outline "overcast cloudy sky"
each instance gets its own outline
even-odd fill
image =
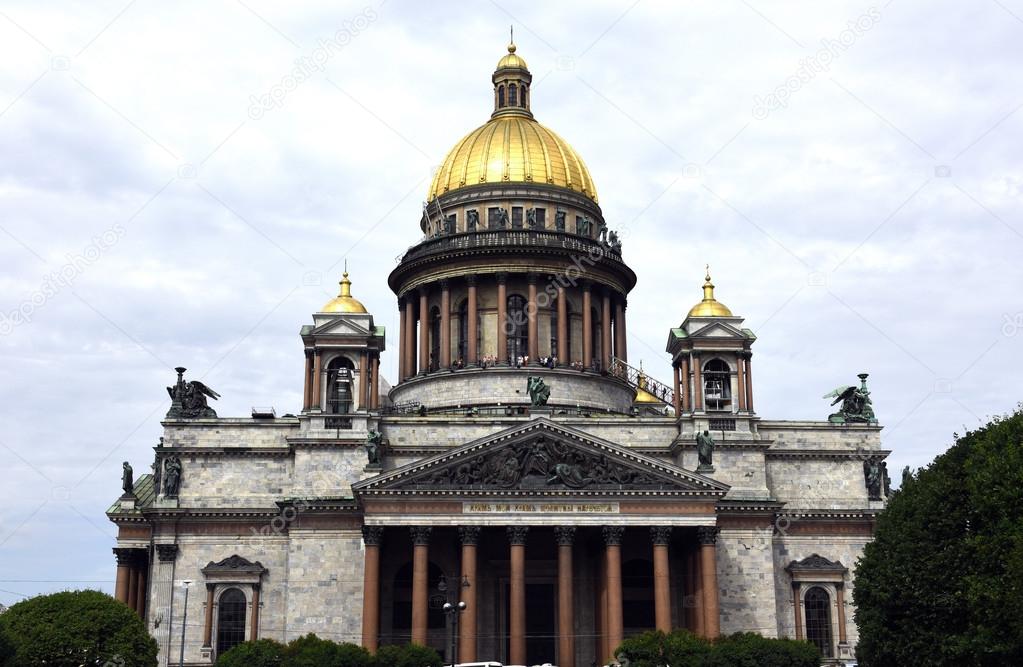
[[[821,395],[867,371],[893,472],[928,463],[959,432],[1013,409],[1023,394],[1023,342],[1021,186],[1023,0],[779,3],[766,0],[695,2],[379,2],[276,3],[262,0],[158,3],[122,0],[85,3],[6,2],[0,11],[0,377],[0,603],[66,587],[112,588],[114,529],[103,512],[119,493],[120,461],[148,469],[177,364],[224,395],[215,406],[222,416],[245,416],[253,405],[274,405],[280,413],[300,410],[303,361],[298,329],[333,293],[347,257],[356,294],[391,332],[397,329],[395,300],[385,283],[397,255],[419,238],[417,226],[431,171],[458,138],[487,119],[492,105],[490,75],[506,44],[509,23],[534,76],[533,111],[585,156],[610,227],[620,229],[639,284],[630,298],[630,356],[667,381],[666,335],[699,297],[704,264],[710,262],[719,297],[758,334],[753,363],[757,411],[766,419],[823,419],[830,410]],[[397,373],[393,340],[382,367],[389,380]]]

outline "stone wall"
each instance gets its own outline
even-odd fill
[[[778,632],[776,612],[775,568],[772,545],[772,528],[759,529],[722,529],[717,538],[717,570],[719,589],[719,601],[722,635],[737,632],[757,632],[767,637],[776,637]]]

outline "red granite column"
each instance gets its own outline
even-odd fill
[[[478,304],[476,278],[473,274],[467,277],[468,288],[467,309],[467,315],[469,320],[467,324],[467,358],[465,361],[467,365],[475,365],[478,361]]]
[[[690,554],[691,566],[694,580],[694,584],[691,601],[694,624],[694,630],[696,634],[702,637],[706,637],[705,613],[703,589],[702,564],[698,545]]]
[[[681,380],[680,379],[681,373],[680,368],[678,363],[674,363],[673,368],[674,387],[673,406],[675,411],[676,417],[680,416],[682,412]]]
[[[370,400],[370,405],[372,409],[379,409],[379,380],[380,364],[379,351],[373,355],[372,372],[372,376],[370,386],[371,395]]]
[[[368,367],[369,363],[367,351],[360,354],[359,369],[359,388],[358,409],[364,411],[368,409],[369,396],[368,385]]]
[[[411,294],[406,297],[405,308],[405,355],[406,359],[405,378],[410,378],[416,375],[417,370],[416,365],[416,325],[414,295]]]
[[[509,526],[507,530],[510,546],[510,588],[509,611],[509,661],[515,665],[524,665],[526,661],[526,641],[525,576],[525,546],[528,526]]]
[[[480,532],[480,526],[464,526],[459,528],[459,533],[462,546],[461,570],[463,584],[460,588],[460,600],[466,603],[466,608],[461,614],[459,625],[459,641],[458,656],[459,662],[477,662],[477,628],[478,608],[477,549]]]
[[[693,374],[694,396],[694,401],[693,412],[701,412],[705,411],[703,396],[703,387],[701,367],[701,361],[699,355],[693,354]]]
[[[569,330],[567,294],[566,290],[563,286],[559,285],[557,289],[558,326],[557,331],[558,346],[556,351],[552,350],[552,354],[556,354],[559,365],[569,365],[570,361],[570,355],[568,335]]]
[[[398,351],[398,362],[399,366],[398,373],[398,382],[403,381],[407,374],[406,364],[407,360],[405,349],[407,335],[406,330],[406,321],[404,299],[399,297],[398,302],[399,320]]]
[[[659,526],[650,528],[653,545],[653,577],[655,620],[655,628],[665,633],[671,633],[670,584],[669,555],[669,546],[672,529],[667,526]]]
[[[716,551],[717,527],[699,527],[698,532],[700,547],[701,573],[702,583],[705,630],[705,636],[710,639],[715,639],[720,635],[719,595],[716,570]]]
[[[147,596],[147,581],[148,559],[144,557],[139,560],[138,567],[137,596],[136,609],[141,618],[145,619]]]
[[[682,408],[683,412],[691,412],[691,396],[690,389],[691,383],[689,377],[689,361],[687,356],[683,356],[681,363],[681,373],[680,373],[682,396]]]
[[[752,379],[751,372],[751,353],[747,352],[744,359],[746,366],[746,370],[745,374],[746,378],[746,399],[747,409],[750,413],[754,412],[753,401]]]
[[[412,619],[411,642],[417,644],[426,645],[428,640],[428,578],[429,556],[428,551],[431,528],[427,526],[410,527],[413,543]]]
[[[558,547],[558,647],[557,660],[560,667],[574,667],[575,661],[575,653],[573,569],[573,543],[575,531],[575,527],[555,527],[555,534]]]
[[[129,571],[128,594],[127,605],[133,610],[137,612],[138,588],[138,566],[137,559],[133,557],[132,560]]]
[[[440,346],[440,358],[438,362],[440,368],[447,369],[451,367],[450,313],[450,281],[445,279],[440,282],[441,288],[441,297]]]
[[[606,370],[610,369],[611,359],[613,355],[612,346],[611,323],[612,316],[611,309],[610,295],[609,291],[605,288],[602,295],[602,312],[601,316],[602,332],[601,364],[602,370]]]
[[[119,601],[128,604],[128,589],[130,578],[130,574],[131,550],[122,548],[114,548],[113,552],[115,555],[117,566],[116,570],[115,593],[115,598]]]
[[[507,274],[502,272],[497,274],[497,317],[498,321],[496,358],[500,364],[507,364],[509,361],[507,351],[508,321],[507,320]]]
[[[428,291],[426,287],[422,287],[419,291],[419,374],[425,374],[431,370],[430,365],[438,360],[430,360],[430,352],[429,337],[431,328],[430,323],[428,301]]]
[[[538,363],[539,356],[538,325],[537,288],[538,276],[534,273],[528,274],[528,295],[527,310],[528,326],[527,330],[528,342],[528,354],[532,364]]]
[[[619,526],[605,526],[603,530],[606,549],[605,556],[607,568],[606,576],[607,588],[607,631],[608,655],[603,657],[613,658],[613,653],[623,640],[624,627],[621,570],[621,539],[625,529]]]
[[[384,527],[372,526],[363,526],[362,531],[365,546],[364,567],[362,626],[362,646],[372,653],[376,652],[378,645],[380,618],[380,550]]]
[[[627,363],[627,350],[625,320],[625,304],[624,297],[615,301],[614,330],[614,353],[616,357]]]
[[[736,359],[737,377],[738,411],[742,412],[746,412],[746,384],[745,361],[740,351]]]
[[[590,368],[593,362],[592,313],[592,299],[591,284],[585,281],[582,286],[582,304],[583,312],[582,325],[583,329],[582,334],[582,353],[583,357],[582,361],[584,368]]]

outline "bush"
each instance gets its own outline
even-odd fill
[[[402,646],[384,646],[379,648],[376,656],[375,667],[439,667],[443,665],[440,655],[432,648],[414,644]]]
[[[113,664],[122,667],[155,667],[157,663],[157,643],[149,634],[141,618],[126,605],[99,591],[84,590],[64,592],[40,596],[17,603],[0,616],[0,631],[14,647],[14,657],[6,662],[11,665],[46,665],[56,667],[77,667],[84,664],[95,665]]]
[[[667,635],[659,631],[649,632],[625,640],[615,652],[620,660],[627,659],[630,667],[663,667],[668,664],[674,667],[817,667],[820,663],[820,657],[816,647],[806,642],[783,639],[770,639],[751,633],[740,633],[720,638],[712,643],[685,630],[679,630]]]
[[[314,633],[293,640],[287,647],[284,654],[283,667],[375,667],[373,658],[363,647],[348,643],[341,644],[319,638]]]
[[[282,667],[286,646],[272,639],[260,639],[256,641],[250,641],[239,644],[217,658],[216,667]]]

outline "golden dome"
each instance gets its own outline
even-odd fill
[[[455,145],[438,168],[428,194],[428,201],[458,188],[484,183],[522,182],[553,185],[576,191],[597,202],[596,189],[585,163],[572,147],[559,136],[533,119],[522,115],[508,115],[495,118],[471,132]]]
[[[348,272],[343,272],[343,277],[339,284],[340,288],[339,294],[325,305],[320,312],[327,313],[369,313],[364,305],[359,301],[351,296],[351,282],[348,277]]]
[[[516,55],[516,47],[514,43],[509,43],[508,48],[507,46],[508,53],[500,59],[497,66],[497,70],[513,68],[524,69],[528,69],[526,61],[520,56]]]
[[[517,54],[515,44],[511,43],[505,56],[500,60],[492,78],[494,86],[494,110],[490,121],[474,130],[457,142],[436,170],[427,198],[428,203],[453,190],[480,184],[529,183],[551,185],[573,190],[597,202],[596,189],[585,163],[572,147],[558,135],[535,120],[531,112],[531,76],[524,60]]]
[[[708,264],[703,288],[704,294],[702,301],[694,306],[688,313],[688,317],[732,317],[733,315],[729,308],[717,301],[714,297],[714,285],[711,281]]]

